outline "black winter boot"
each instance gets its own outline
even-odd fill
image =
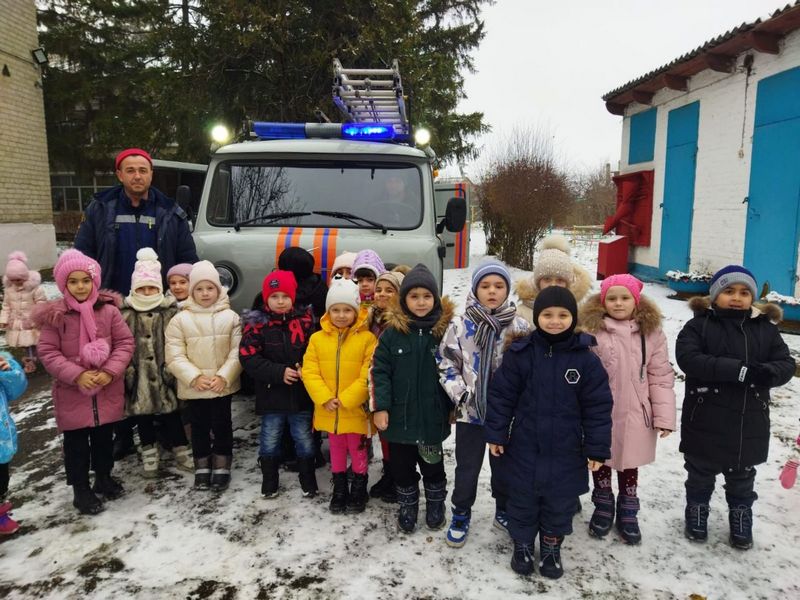
[[[104,510],[103,504],[90,488],[88,484],[73,485],[74,500],[73,498],[73,506],[78,509],[79,513],[89,515],[96,515]]]
[[[419,489],[417,484],[409,487],[397,487],[397,495],[399,507],[398,516],[398,526],[400,530],[406,533],[412,533],[416,526],[418,516],[419,500]]]
[[[368,474],[353,474],[350,490],[347,502],[346,512],[351,513],[360,513],[364,511],[369,497],[367,493]]]
[[[617,503],[617,520],[616,524],[619,534],[627,544],[634,545],[641,543],[641,532],[639,527],[637,514],[640,508],[640,505],[638,497],[626,495],[619,495]]]
[[[348,489],[347,472],[332,473],[333,481],[333,490],[329,507],[331,513],[338,514],[345,512],[348,500]]]
[[[221,492],[227,489],[230,483],[231,475],[232,456],[212,455],[211,490],[217,492]]]
[[[125,491],[119,481],[114,478],[109,474],[103,474],[97,473],[95,479],[94,485],[92,487],[92,491],[97,495],[103,496],[104,500],[114,500],[122,496]]]
[[[596,506],[589,523],[589,530],[590,534],[596,537],[601,538],[605,537],[609,532],[612,526],[614,518],[614,495],[610,488],[596,488],[592,491],[592,502]]]
[[[753,544],[752,525],[752,508],[744,504],[729,506],[730,543],[735,548],[745,550],[752,548]]]
[[[546,535],[544,532],[540,532],[540,554],[539,571],[540,575],[553,579],[558,579],[563,575],[563,571],[560,552],[561,545],[563,541],[563,536]]]
[[[513,571],[520,575],[526,576],[532,574],[534,570],[534,551],[533,544],[529,544],[514,540],[513,552],[511,562],[511,567]]]
[[[279,471],[280,461],[277,457],[259,456],[258,461],[262,474],[261,495],[266,498],[272,498],[278,495],[279,485]]]
[[[390,468],[389,461],[385,460],[384,459],[383,464],[382,476],[380,480],[370,488],[369,495],[374,498],[381,498],[384,502],[391,503],[396,502],[397,497],[394,482]]]
[[[200,458],[196,457],[194,459],[195,471],[194,488],[205,490],[209,489],[211,481],[210,456]]]
[[[428,529],[435,530],[441,529],[445,525],[446,517],[445,501],[447,493],[446,486],[447,482],[444,480],[440,482],[430,483],[425,482],[424,486],[426,501],[426,524]]]
[[[311,498],[317,495],[318,487],[315,472],[315,461],[313,457],[307,458],[299,458],[297,459],[299,471],[299,479],[304,498],[305,497]]]
[[[699,503],[688,501],[685,510],[685,534],[688,539],[692,541],[705,542],[708,536],[708,527],[707,525],[709,513],[709,505],[706,503]]]

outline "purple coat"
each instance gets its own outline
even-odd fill
[[[113,376],[113,381],[93,395],[86,395],[77,387],[76,380],[87,368],[80,363],[79,324],[79,313],[68,308],[62,298],[37,306],[33,314],[34,320],[41,330],[38,346],[38,355],[45,368],[54,379],[52,392],[56,422],[59,432],[97,426],[122,420],[124,413],[124,376],[134,350],[134,339],[120,312],[121,297],[113,292],[101,290],[95,306],[95,318],[97,326],[97,337],[107,340],[110,350],[109,357],[100,369]]]

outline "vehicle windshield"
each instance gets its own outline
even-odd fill
[[[210,224],[218,226],[269,227],[289,225],[307,227],[374,228],[366,219],[390,229],[415,229],[420,225],[423,213],[421,172],[417,166],[409,163],[384,163],[348,161],[286,161],[266,163],[259,161],[222,162],[215,171],[207,208],[207,219]],[[316,210],[333,214],[314,214]]]

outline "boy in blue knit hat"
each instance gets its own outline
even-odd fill
[[[455,407],[456,417],[456,455],[455,485],[452,497],[453,508],[451,524],[445,537],[449,547],[461,547],[466,542],[471,518],[471,509],[476,499],[478,480],[486,452],[484,424],[486,412],[488,386],[494,371],[500,366],[507,337],[520,337],[529,332],[528,322],[517,314],[516,306],[510,299],[510,274],[506,265],[498,260],[490,259],[479,264],[473,272],[471,289],[467,297],[465,314],[451,321],[438,347],[437,356],[441,384]],[[506,499],[507,495],[496,471],[497,459],[490,456],[492,494],[496,503],[494,526],[507,533]]]
[[[709,503],[718,473],[724,474],[726,497],[729,508],[730,543],[734,548],[749,549],[752,545],[752,505],[757,496],[754,490],[755,465],[766,462],[769,442],[769,410],[770,388],[786,384],[795,373],[795,363],[775,324],[782,316],[779,308],[771,304],[753,306],[757,291],[755,276],[742,266],[728,265],[712,277],[709,298],[692,298],[690,305],[696,315],[682,329],[676,342],[676,360],[687,377],[682,414],[680,451],[684,453],[686,480],[685,534],[691,541],[706,542],[708,534]]]

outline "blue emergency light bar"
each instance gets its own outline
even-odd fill
[[[253,131],[258,138],[265,140],[321,138],[326,139],[342,139],[385,142],[404,141],[403,136],[397,135],[392,124],[375,122],[363,123],[295,123],[253,122]]]

